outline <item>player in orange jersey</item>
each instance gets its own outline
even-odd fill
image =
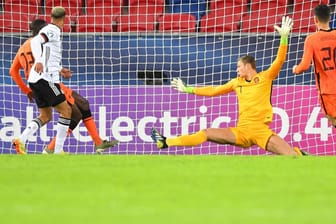
[[[245,148],[255,145],[273,153],[283,155],[298,155],[307,154],[296,147],[292,148],[289,144],[270,129],[269,126],[272,121],[273,115],[271,102],[272,82],[277,77],[286,58],[289,33],[292,27],[292,20],[288,17],[282,17],[282,27],[274,26],[281,36],[280,45],[276,59],[267,70],[260,72],[256,72],[256,63],[254,58],[250,56],[244,56],[239,59],[237,65],[237,69],[238,77],[233,79],[225,84],[215,87],[211,86],[197,87],[186,86],[181,79],[173,79],[172,86],[179,91],[197,95],[211,97],[229,93],[235,91],[238,97],[239,111],[238,123],[236,127],[222,128],[208,128],[190,135],[184,135],[173,138],[167,138],[161,135],[157,130],[153,128],[151,137],[160,149],[172,146],[193,146],[201,144],[207,141],[214,142],[220,144],[229,144],[239,146]]]
[[[95,122],[91,113],[89,102],[83,97],[76,92],[65,86],[64,84],[60,83],[60,86],[66,98],[67,102],[71,105],[72,109],[71,123],[70,124],[68,134],[69,135],[72,131],[78,124],[82,120],[87,129],[95,144],[95,149],[97,153],[102,153],[106,148],[112,147],[118,143],[116,140],[112,141],[106,140],[102,140],[99,135],[96,126]],[[31,51],[31,43],[30,45],[31,37],[25,41],[25,42],[19,49],[13,61],[12,65],[10,69],[10,74],[15,82],[23,92],[27,95],[30,101],[33,101],[33,96],[32,91],[26,84],[23,80],[20,74],[20,69],[24,70],[26,80],[28,80],[29,73],[34,63],[34,58]],[[32,32],[32,36],[36,36],[42,28],[47,24],[44,20],[36,19],[30,24],[30,28]],[[55,145],[55,139],[55,137],[44,150],[45,153],[52,153]],[[42,109],[40,116],[44,117],[48,117]]]
[[[326,5],[322,4],[314,7],[314,19],[318,32],[308,35],[304,44],[304,51],[301,62],[293,67],[293,74],[299,74],[309,69],[312,62],[314,66],[314,71],[317,89],[318,91],[320,104],[323,111],[334,127],[336,127],[336,90],[335,86],[336,82],[336,31],[329,28],[330,14],[330,8]]]

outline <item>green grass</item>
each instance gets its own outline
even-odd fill
[[[299,158],[275,156],[120,156],[88,156],[83,155],[57,156],[30,155],[26,156],[8,155],[0,155],[0,221],[5,224],[16,223],[82,223],[144,223],[171,224],[176,223],[191,224],[200,223],[204,224],[221,223],[257,223],[280,224],[299,223],[310,224],[336,222],[336,157],[303,157]]]

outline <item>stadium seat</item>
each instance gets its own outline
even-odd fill
[[[89,15],[106,15],[111,16],[115,18],[120,15],[122,14],[123,6],[123,0],[87,0],[86,3],[86,13]]]
[[[77,32],[113,32],[113,23],[111,19],[111,17],[104,15],[81,15],[77,17],[76,28]]]
[[[141,14],[130,14],[128,15],[120,15],[117,19],[117,31],[120,32],[151,32],[155,31],[155,23],[156,17],[153,15],[147,15],[145,16]]]
[[[198,22],[202,16],[205,15],[207,8],[207,1],[205,0],[168,0],[168,13],[188,13],[193,15]]]
[[[162,32],[162,31],[175,32],[196,32],[196,20],[194,16],[190,14],[178,13],[175,13],[171,14],[164,14],[159,18],[158,23],[159,23],[158,30]]]
[[[0,14],[0,32],[4,32],[8,33],[13,32],[28,32],[29,30],[30,17],[26,14],[13,12],[6,12],[8,13]]]
[[[216,13],[212,13],[205,15],[201,18],[200,23],[200,32],[227,32],[238,31],[239,29],[239,17],[237,17],[233,14],[223,15],[225,14],[219,15],[214,14]]]
[[[65,17],[65,21],[64,26],[62,31],[65,32],[71,32],[72,30],[72,22],[70,18],[71,17]],[[51,21],[51,17],[48,13],[48,15],[43,14],[43,15],[41,14],[37,16],[33,19],[42,19],[44,20],[48,23],[52,22]]]
[[[4,12],[13,12],[26,14],[30,16],[32,16],[36,15],[40,13],[41,0],[5,0],[4,3]]]
[[[292,14],[294,24],[293,27],[293,32],[315,32],[316,30],[316,26],[314,22],[314,14],[313,9],[318,5],[323,3],[324,4],[328,4],[328,0],[314,0],[310,1],[300,0],[294,0],[293,11],[293,16]]]
[[[274,0],[270,1],[264,0],[251,0],[251,9],[249,13],[243,15],[241,23],[241,32],[274,32],[274,25],[276,24],[280,25],[282,16],[286,15],[288,11],[286,1],[282,1]]]
[[[225,32],[238,31],[239,29],[241,18],[243,14],[247,12],[247,4],[246,0],[211,0],[210,3],[209,13],[202,17],[200,21],[200,32]]]
[[[227,9],[234,10],[234,12],[247,12],[248,0],[210,0],[209,9],[210,13],[213,13],[214,11],[218,11],[218,13],[221,13],[219,12]]]
[[[128,13],[131,14],[146,16],[149,15],[153,15],[157,18],[158,18],[164,13],[165,1],[166,0],[129,0],[129,4]]]
[[[68,16],[76,16],[82,14],[82,0],[45,0],[45,14],[50,15],[51,13],[52,8],[56,6],[60,6],[64,7]]]

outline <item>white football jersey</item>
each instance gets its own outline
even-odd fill
[[[44,34],[48,38],[47,42],[46,42],[41,45],[42,49],[42,53],[41,57],[43,66],[43,73],[40,74],[35,71],[35,63],[30,72],[28,82],[34,83],[41,79],[44,79],[49,82],[58,83],[60,82],[60,71],[62,68],[61,62],[62,58],[62,49],[61,36],[61,32],[60,28],[53,24],[49,24],[40,30],[39,35]]]

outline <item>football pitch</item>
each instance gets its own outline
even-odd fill
[[[2,224],[21,223],[27,224],[34,223],[123,223],[166,224],[181,223],[185,224],[240,223],[270,223],[275,224],[286,223],[323,224],[336,222],[336,157],[312,157],[252,156],[181,156],[117,155],[69,155],[65,156],[33,155],[22,156],[14,155],[0,155],[0,219]]]

